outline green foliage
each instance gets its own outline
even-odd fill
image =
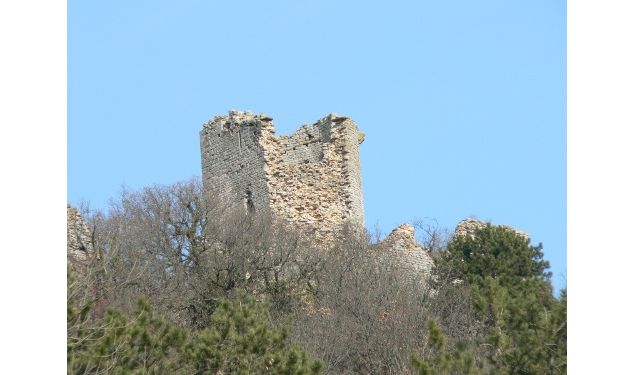
[[[321,362],[309,360],[306,351],[287,344],[287,328],[274,326],[271,322],[267,305],[243,294],[236,300],[222,299],[211,319],[212,323],[209,328],[187,335],[185,330],[154,314],[146,299],[139,299],[137,310],[129,317],[120,311],[111,309],[102,317],[95,316],[91,301],[81,303],[77,298],[69,298],[67,306],[67,370],[69,374],[219,374],[317,374],[321,373]],[[69,269],[69,296],[73,296],[76,286],[73,272]]]
[[[507,286],[528,280],[541,280],[547,286],[551,274],[545,271],[549,268],[549,263],[543,259],[542,245],[530,246],[529,240],[519,235],[513,230],[500,226],[489,225],[476,231],[475,236],[455,236],[449,244],[447,250],[442,259],[443,266],[456,277],[472,284],[482,282],[484,278],[489,277],[497,279]]]
[[[471,375],[477,375],[482,374],[482,365],[476,361],[473,354],[462,344],[457,345],[453,350],[448,351],[446,347],[446,340],[442,331],[434,320],[428,321],[429,338],[428,347],[433,354],[431,358],[421,360],[413,356],[412,363],[420,375],[448,375],[452,374]]]
[[[550,275],[546,270],[549,264],[542,259],[542,246],[530,246],[529,240],[506,228],[488,225],[476,232],[474,236],[456,236],[448,245],[448,250],[438,263],[438,269],[453,273],[453,277],[466,281],[472,288],[473,301],[487,328],[487,334],[481,339],[481,346],[486,348],[485,355],[491,372],[498,374],[557,374],[566,372],[566,293],[562,301],[555,300],[551,292]]]
[[[549,318],[547,326],[548,333],[547,350],[547,359],[552,370],[550,374],[566,373],[567,355],[567,295],[566,288],[560,292],[560,297],[553,306]]]
[[[319,374],[321,370],[321,363],[309,360],[306,352],[296,347],[288,347],[287,342],[287,330],[283,327],[276,327],[271,324],[267,303],[260,303],[244,294],[237,300],[223,300],[212,316],[212,326],[200,332],[187,347],[186,356],[195,369],[195,374],[215,374],[219,373],[252,374]]]
[[[455,236],[435,258],[435,273],[428,290],[407,276],[386,257],[379,262],[367,261],[379,253],[366,239],[343,233],[341,243],[330,252],[314,252],[299,234],[277,225],[264,216],[226,215],[224,207],[202,199],[201,183],[147,190],[140,194],[126,194],[108,217],[93,216],[95,242],[101,248],[102,259],[68,274],[68,335],[67,348],[68,374],[316,374],[322,371],[322,363],[309,358],[304,349],[291,345],[290,341],[301,343],[324,361],[324,372],[336,374],[362,373],[367,374],[405,373],[411,363],[419,374],[566,374],[566,291],[558,298],[553,298],[547,262],[543,260],[542,246],[531,246],[528,239],[505,227],[486,226],[470,236]],[[289,318],[298,322],[288,334],[287,327],[271,323]],[[134,301],[139,294],[146,296],[153,306],[142,300],[135,310]],[[249,295],[265,295],[270,303],[257,301]],[[411,352],[422,353],[423,359],[407,357]],[[108,306],[119,308],[103,313]]]
[[[488,349],[487,357],[498,373],[509,374],[521,373],[526,374],[542,374],[553,373],[549,359],[550,342],[551,330],[549,326],[552,319],[551,305],[553,301],[547,299],[528,288],[525,298],[519,297],[509,292],[509,288],[502,286],[494,279],[489,277],[484,280],[483,285],[474,289],[474,293],[477,306],[486,318],[490,329],[483,341]]]
[[[90,305],[79,309],[72,305],[67,306],[67,323],[69,330],[67,345],[67,360],[68,372],[73,374],[94,373],[123,374],[167,374],[177,372],[181,367],[178,357],[186,339],[185,331],[154,315],[146,301],[140,298],[137,311],[132,319],[115,310],[109,310],[103,318],[93,322],[88,320]]]

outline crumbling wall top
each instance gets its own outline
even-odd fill
[[[330,142],[330,128],[336,126],[345,126],[357,128],[356,124],[348,117],[339,115],[335,113],[331,113],[323,117],[313,124],[304,124],[291,134],[283,135],[275,135],[275,125],[272,117],[263,113],[255,114],[250,111],[240,111],[231,109],[227,115],[217,115],[203,125],[201,132],[214,128],[220,127],[226,131],[234,130],[238,127],[246,127],[250,126],[266,128],[277,138],[283,141],[308,134],[312,132],[312,128],[319,127],[322,132],[323,137],[318,140],[322,142]],[[359,132],[358,138],[358,144],[362,143],[365,137],[364,133]]]
[[[239,126],[273,126],[272,119],[271,117],[264,114],[254,114],[250,111],[245,111],[229,110],[227,115],[219,115],[214,117],[203,125],[203,132],[207,129],[219,126],[223,126],[223,130],[230,130]]]
[[[473,218],[468,218],[459,222],[456,227],[455,231],[455,235],[462,236],[469,236],[473,238],[477,230],[481,229],[492,223],[490,223]],[[502,227],[514,232],[520,236],[528,240],[530,237],[528,233],[507,225],[496,225],[494,226]]]
[[[415,234],[415,229],[412,225],[405,223],[394,229],[379,245],[379,249],[390,254],[392,259],[393,263],[404,271],[404,273],[414,278],[420,278],[429,275],[433,266],[433,260],[429,251],[425,249],[416,239]]]
[[[386,238],[383,243],[389,246],[411,251],[422,251],[425,249],[417,241],[415,237],[415,229],[411,224],[405,223],[400,225],[391,232]]]

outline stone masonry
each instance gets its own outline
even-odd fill
[[[91,233],[84,219],[77,209],[67,204],[67,256],[69,261],[74,264],[77,263],[86,263],[94,254],[91,238]]]
[[[231,110],[227,116],[217,116],[203,126],[200,135],[202,159],[203,182],[207,194],[213,194],[225,201],[241,205],[248,211],[267,211],[308,232],[317,240],[330,242],[336,229],[347,223],[360,228],[364,227],[364,215],[358,144],[362,142],[364,136],[353,121],[346,117],[330,114],[311,125],[305,125],[289,136],[276,136],[272,117]]]
[[[406,274],[410,276],[429,274],[433,266],[433,260],[429,253],[422,245],[418,243],[415,237],[415,228],[409,224],[402,224],[395,229],[379,244],[379,248],[383,251],[387,252],[394,259],[401,270]]]
[[[483,221],[472,218],[467,218],[458,223],[455,230],[455,235],[464,236],[470,236],[473,238],[477,230],[483,228],[489,224]],[[520,236],[526,239],[530,238],[528,233],[519,230],[510,226],[504,225],[496,225],[498,226],[506,228],[514,232]]]
[[[364,228],[364,213],[361,183],[359,148],[364,139],[355,122],[348,118],[334,114],[329,114],[311,125],[305,125],[289,136],[276,136],[272,117],[231,110],[227,116],[217,116],[205,124],[200,133],[203,179],[205,193],[247,211],[268,212],[309,233],[317,243],[327,246],[334,240],[337,229],[348,223],[359,229]],[[405,276],[419,279],[430,273],[433,262],[429,252],[416,242],[414,227],[404,224],[394,230],[377,247],[379,254],[388,255],[392,263],[402,271]]]
[[[200,133],[201,159],[205,194],[230,205],[240,207],[247,212],[264,212],[284,220],[309,234],[313,240],[326,246],[334,241],[338,229],[348,224],[357,229],[364,229],[364,212],[361,182],[359,146],[364,140],[364,134],[360,132],[355,122],[346,117],[331,113],[311,125],[304,125],[291,135],[276,136],[272,118],[263,114],[230,110],[227,116],[216,116],[205,124]],[[408,224],[402,224],[390,233],[377,247],[380,252],[389,256],[406,275],[415,277],[428,275],[433,265],[431,254],[416,241],[414,228]],[[99,255],[93,250],[90,230],[78,210],[67,204],[67,252],[69,261],[73,264],[84,263]],[[454,235],[470,236],[489,223],[469,218],[458,223]],[[508,226],[503,226],[528,239],[529,234]]]

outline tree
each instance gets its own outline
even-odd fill
[[[461,342],[452,350],[448,351],[446,344],[446,339],[442,331],[434,320],[428,321],[428,346],[432,352],[431,358],[427,359],[419,359],[413,355],[412,358],[412,363],[420,375],[477,375],[482,374],[482,366],[466,348]]]
[[[202,198],[202,188],[199,181],[195,179],[167,186],[156,185],[137,191],[123,191],[119,199],[111,201],[108,212],[96,212],[86,217],[94,231],[95,245],[102,254],[101,264],[105,271],[100,289],[110,306],[128,314],[134,313],[137,296],[144,295],[160,314],[175,324],[187,325],[189,318],[186,306],[193,293],[187,285],[190,271],[196,255],[206,250],[203,235],[209,208]]]
[[[504,226],[494,226],[488,223],[485,227],[478,229],[474,235],[454,236],[448,245],[438,265],[458,279],[466,281],[471,284],[480,284],[487,276],[498,280],[507,287],[529,280],[542,282],[544,287],[549,288],[551,273],[546,271],[549,267],[549,263],[543,259],[542,244],[531,246],[529,239]]]
[[[325,373],[350,374],[408,373],[414,364],[418,371],[468,372],[473,367],[486,373],[560,374],[566,371],[566,291],[559,300],[552,297],[548,263],[542,259],[542,246],[531,246],[528,239],[506,228],[488,226],[467,237],[455,236],[448,244],[437,226],[424,227],[428,246],[435,251],[435,268],[431,284],[421,284],[424,276],[407,273],[393,255],[372,243],[366,234],[345,229],[337,235],[338,242],[327,249],[316,248],[301,233],[261,212],[247,214],[243,208],[234,209],[211,197],[203,198],[201,182],[194,180],[167,186],[156,185],[135,192],[125,191],[106,214],[85,215],[92,227],[94,245],[101,253],[100,261],[83,268],[81,277],[69,281],[69,368],[94,373],[98,371],[188,373],[315,373],[319,365],[309,356],[321,359]],[[133,304],[139,294],[147,297],[145,305]],[[413,351],[424,358],[416,363],[409,359]],[[174,332],[188,332],[183,342]],[[291,342],[301,344],[304,349],[292,346]],[[284,324],[292,318],[294,326]],[[129,344],[119,341],[127,336]],[[435,326],[426,326],[432,318]]]
[[[140,299],[138,303],[138,309],[131,320],[122,312],[115,310],[109,310],[102,319],[91,322],[89,318],[90,305],[84,306],[80,309],[70,304],[67,311],[68,336],[67,341],[67,370],[69,374],[170,374],[181,373],[182,365],[178,358],[186,339],[186,332],[153,313],[147,301]]]
[[[139,294],[144,295],[163,317],[180,326],[200,329],[206,327],[220,299],[233,297],[236,290],[243,290],[251,294],[267,295],[277,310],[285,313],[293,307],[296,294],[301,293],[320,263],[318,252],[291,227],[275,221],[264,213],[246,214],[242,208],[233,207],[217,198],[209,196],[204,198],[202,183],[197,179],[170,185],[154,185],[138,191],[124,191],[118,200],[112,201],[108,213],[96,213],[86,216],[94,231],[97,246],[103,254],[101,263],[106,271],[99,289],[111,306],[130,314],[135,310],[134,302]]]
[[[548,323],[548,332],[549,332],[547,344],[548,351],[547,356],[547,360],[549,364],[550,374],[566,373],[567,365],[567,290],[563,289],[560,294],[559,298],[552,308]]]
[[[316,274],[315,287],[307,297],[306,308],[297,311],[292,336],[314,355],[319,355],[324,362],[325,372],[335,374],[391,374],[407,372],[410,366],[409,353],[420,349],[423,339],[427,312],[422,301],[421,279],[404,271],[392,254],[370,243],[368,237],[350,232],[343,231],[331,249],[319,253],[323,260],[321,270]]]
[[[567,367],[561,363],[566,361],[566,338],[562,340],[562,311],[552,293],[547,262],[543,260],[542,246],[531,246],[527,238],[506,227],[487,225],[471,235],[454,237],[448,245],[447,250],[438,261],[436,271],[440,275],[447,274],[470,285],[475,308],[479,311],[488,332],[480,339],[481,347],[486,348],[484,355],[487,359],[487,368],[497,373],[508,374],[538,374],[561,373]]]
[[[102,317],[91,314],[92,301],[76,298],[75,288],[79,287],[72,270],[69,270],[69,296],[67,310],[67,366],[69,374],[220,374],[224,373],[249,374],[282,374],[297,375],[321,373],[321,362],[311,359],[302,348],[288,343],[287,327],[274,325],[270,319],[267,302],[258,302],[253,298],[243,293],[235,300],[221,299],[217,310],[211,318],[212,324],[206,329],[189,333],[154,312],[146,299],[140,297],[136,312],[129,315],[116,309],[109,309]]]
[[[320,374],[322,366],[320,362],[309,359],[307,353],[296,346],[289,346],[287,340],[287,329],[283,327],[277,327],[272,324],[267,304],[259,302],[243,293],[237,300],[223,300],[214,313],[210,327],[200,332],[188,345],[186,351],[186,359],[194,368],[194,375],[211,374]]]

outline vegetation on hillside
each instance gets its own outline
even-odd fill
[[[493,226],[483,227],[472,236],[444,238],[438,228],[426,228],[427,242],[433,243],[435,266],[428,283],[420,283],[424,275],[410,275],[375,245],[377,238],[342,229],[338,242],[328,249],[318,249],[300,233],[263,215],[239,213],[209,197],[204,199],[200,181],[194,180],[169,186],[155,186],[123,194],[106,212],[84,212],[92,231],[93,244],[101,256],[85,266],[68,268],[67,359],[69,374],[493,374],[566,374],[566,289],[557,299],[553,296],[547,262],[542,259],[542,249],[507,228]]]

